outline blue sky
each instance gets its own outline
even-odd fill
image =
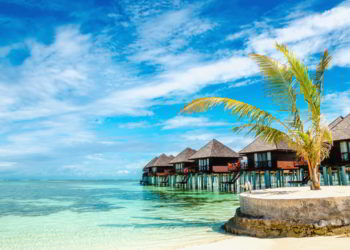
[[[179,114],[180,109],[192,99],[207,96],[227,96],[250,103],[274,113],[272,102],[264,97],[261,78],[253,61],[246,56],[250,53],[255,52],[281,58],[274,50],[274,42],[284,42],[303,60],[313,68],[324,49],[328,48],[333,56],[332,68],[326,74],[325,93],[323,107],[326,121],[330,121],[339,115],[350,113],[350,1],[247,1],[241,0],[223,1],[140,1],[127,0],[109,1],[42,1],[0,0],[0,178],[135,178],[139,176],[142,166],[155,155],[162,153],[175,154],[189,146],[197,149],[214,137],[238,151],[252,140],[244,135],[231,134],[231,126],[238,123],[230,115],[218,109],[203,114],[187,115]]]

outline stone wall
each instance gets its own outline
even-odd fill
[[[283,220],[277,220],[260,218],[249,216],[242,214],[238,207],[235,217],[231,218],[226,224],[225,222],[224,228],[227,232],[239,235],[245,235],[262,238],[283,237],[304,237],[321,236],[344,235],[350,237],[350,225],[336,226],[329,225],[325,226],[321,226],[303,223]]]
[[[237,211],[235,217],[225,224],[226,231],[237,234],[249,235],[259,237],[300,237],[321,235],[350,234],[350,186],[334,186],[332,187],[322,187],[322,191],[312,191],[307,187],[285,188],[254,191],[251,193],[244,193],[240,195],[240,207]]]

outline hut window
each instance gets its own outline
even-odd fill
[[[271,152],[267,152],[267,158],[268,164],[267,162],[269,168],[270,167],[272,166],[271,161]]]
[[[343,161],[348,161],[349,159],[349,154],[350,142],[346,143],[348,142],[342,141],[344,142],[340,142],[341,159]]]
[[[177,173],[178,172],[179,172],[183,171],[184,165],[183,163],[176,163],[175,165]]]
[[[209,171],[209,159],[199,159],[199,170],[202,171]]]
[[[272,166],[271,161],[271,152],[265,152],[261,153],[254,153],[254,157],[255,167],[270,167]]]

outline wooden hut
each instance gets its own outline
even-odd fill
[[[140,181],[140,184],[145,185],[149,184],[148,181],[148,176],[151,176],[151,165],[159,158],[157,157],[154,158],[144,166],[143,171],[142,177]]]
[[[149,176],[152,171],[152,169],[151,169],[153,164],[155,163],[158,158],[159,157],[154,157],[151,161],[147,163],[143,169],[143,176]]]
[[[333,146],[331,150],[330,156],[322,163],[329,166],[343,166],[350,165],[350,115],[349,113],[346,117],[340,116],[333,121],[333,122],[328,125],[332,133],[333,142]]]
[[[161,154],[155,161],[151,163],[149,167],[152,169],[151,174],[151,175],[156,176],[166,176],[173,173],[174,171],[174,166],[169,162],[172,161],[174,158],[174,156],[168,156],[165,154]]]
[[[174,166],[176,174],[183,174],[192,173],[196,172],[196,165],[195,160],[190,160],[190,157],[194,155],[197,151],[193,149],[190,148],[186,148],[186,149],[179,153],[170,163]]]
[[[296,152],[289,148],[288,144],[283,141],[277,144],[271,144],[266,142],[259,138],[258,138],[244,148],[239,152],[242,155],[246,156],[248,161],[246,168],[248,170],[257,170],[290,169],[288,170],[296,169],[301,165],[305,165],[298,161],[297,157]]]
[[[188,159],[195,160],[198,172],[203,173],[224,173],[229,172],[228,165],[231,164],[236,164],[240,158],[239,154],[215,139],[214,139],[200,149]]]

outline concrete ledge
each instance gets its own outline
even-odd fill
[[[244,193],[240,195],[240,207],[236,212],[236,216],[229,220],[224,226],[226,231],[236,234],[240,234],[261,237],[299,237],[323,235],[327,235],[350,234],[350,186],[332,186],[328,187],[322,187],[322,191],[311,191],[309,187],[300,187],[259,190],[248,193]]]
[[[310,224],[318,224],[322,226],[330,225],[335,226],[350,225],[350,186],[329,186],[323,187],[321,191],[313,191],[308,187],[301,187],[283,188],[263,190],[254,191],[251,193],[244,193],[240,195],[240,211],[244,214],[256,217],[262,217],[266,219],[281,220],[299,222]]]
[[[235,234],[240,235],[245,235],[262,238],[289,237],[302,237],[325,236],[341,235],[350,236],[350,225],[338,226],[328,226],[320,227],[316,225],[301,223],[294,222],[282,220],[272,220],[254,217],[245,215],[241,213],[238,207],[235,217],[231,218],[224,226],[225,231]]]

